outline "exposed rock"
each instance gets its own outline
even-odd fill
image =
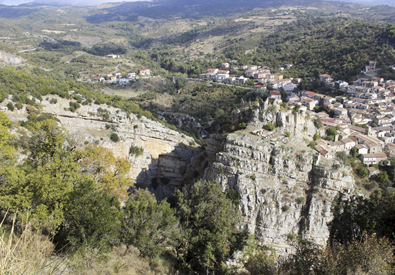
[[[315,151],[307,147],[307,143],[318,130],[306,114],[287,111],[279,112],[280,106],[268,100],[251,112],[251,121],[245,130],[239,131],[228,135],[223,146],[223,151],[217,153],[214,163],[206,169],[204,178],[208,180],[217,180],[224,189],[234,189],[240,194],[240,209],[244,217],[244,226],[252,233],[265,245],[271,246],[281,253],[288,253],[292,248],[287,241],[287,236],[293,233],[312,240],[317,244],[324,245],[329,237],[328,223],[333,219],[331,208],[334,201],[341,197],[349,197],[354,191],[354,180],[351,170],[343,167],[335,171],[330,163],[325,164],[324,160],[320,161]],[[270,122],[279,126],[272,132],[267,131],[262,127]],[[285,130],[292,134],[288,139],[284,135]],[[258,111],[259,119],[255,118]]]
[[[0,51],[0,66],[2,67],[9,66],[7,65],[15,66],[20,65],[26,62],[26,60],[18,56],[8,52],[1,50]]]

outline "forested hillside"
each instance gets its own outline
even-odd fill
[[[331,74],[334,78],[349,81],[354,77],[359,74],[369,60],[377,60],[378,66],[387,67],[395,63],[395,57],[392,45],[388,44],[393,25],[382,25],[343,18],[312,18],[297,21],[281,28],[277,32],[261,39],[254,53],[245,54],[246,50],[250,49],[249,41],[230,46],[224,50],[225,56],[230,59],[236,59],[241,64],[263,64],[272,68],[277,68],[288,63],[295,65],[288,73],[290,77],[297,77],[316,76],[325,73]]]

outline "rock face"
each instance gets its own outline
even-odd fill
[[[187,168],[191,161],[201,150],[192,138],[170,129],[162,124],[143,117],[138,118],[134,113],[129,115],[116,108],[93,104],[81,107],[75,112],[68,111],[69,101],[55,96],[50,96],[41,102],[43,112],[52,113],[60,120],[61,124],[75,140],[82,145],[90,143],[99,145],[110,149],[116,157],[127,158],[131,164],[130,177],[136,180],[135,184],[141,186],[150,188],[161,199],[168,196],[183,183]],[[27,114],[25,107],[21,110],[5,111],[12,121],[16,121],[26,119]],[[138,156],[129,153],[131,146],[143,148],[142,154]],[[109,137],[114,132],[120,137],[120,142],[112,142]],[[109,113],[109,119],[105,121],[99,113],[98,109]],[[57,104],[51,104],[50,99],[56,99]],[[8,100],[4,100],[0,105],[5,106]]]
[[[217,153],[213,165],[206,169],[204,179],[218,181],[224,189],[234,189],[240,194],[240,209],[244,217],[244,225],[252,233],[265,245],[271,246],[281,253],[288,253],[291,248],[287,242],[287,235],[296,234],[312,240],[318,244],[324,245],[328,239],[329,233],[328,223],[333,219],[331,208],[335,200],[346,198],[354,191],[354,181],[351,170],[343,167],[334,169],[331,163],[325,163],[312,149],[307,147],[308,139],[318,131],[305,114],[294,114],[290,112],[280,112],[275,103],[263,106],[241,112],[253,118],[245,130],[229,134],[223,144],[222,152]],[[281,126],[271,133],[261,127],[269,122]],[[287,137],[282,133],[286,131],[290,132],[291,136]]]
[[[8,65],[14,66],[19,65],[26,62],[26,60],[22,58],[11,53],[5,52],[7,51],[0,50],[0,66],[3,67],[7,66]]]

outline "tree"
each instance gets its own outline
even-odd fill
[[[4,112],[0,112],[0,165],[4,165],[6,161],[10,166],[10,160],[12,160],[14,156],[15,150],[14,146],[13,145],[13,140],[14,136],[10,133],[9,128],[11,127],[11,123],[10,121]],[[0,170],[1,172],[1,167]]]
[[[383,237],[394,240],[393,230],[395,226],[395,192],[392,188],[387,188],[382,190],[377,190],[371,194],[369,198],[357,197],[345,202],[341,202],[338,206],[334,208],[334,218],[331,224],[331,239],[345,244],[357,240],[361,240],[363,236],[363,232],[375,233],[379,238]]]
[[[127,200],[127,189],[133,186],[133,182],[128,176],[130,168],[130,164],[127,159],[117,158],[113,155],[112,151],[107,148],[90,145],[85,147],[84,151],[81,154],[81,160],[80,162],[81,168],[79,172],[83,174],[92,176],[95,182],[95,185],[98,190],[102,190],[118,196],[120,200]]]
[[[111,141],[115,142],[119,142],[120,139],[117,133],[111,133],[110,138]]]
[[[178,191],[176,195],[178,206],[177,208],[183,234],[181,243],[177,250],[178,257],[186,266],[197,272],[220,272],[225,261],[233,256],[234,252],[242,248],[247,236],[246,232],[238,230],[236,226],[240,220],[240,215],[236,207],[221,189],[220,185],[216,182],[199,181],[193,185],[184,188],[183,192]]]
[[[143,256],[152,257],[157,256],[169,247],[174,246],[174,242],[177,240],[178,230],[178,220],[175,214],[175,209],[171,208],[169,203],[164,200],[162,202],[158,203],[154,195],[147,190],[141,189],[137,189],[130,197],[122,211],[123,212],[121,232],[122,240],[126,245],[134,245],[139,249]]]
[[[383,171],[382,171],[377,175],[377,179],[380,183],[384,184],[388,179],[388,175],[387,172]]]
[[[337,129],[335,127],[331,127],[327,129],[326,132],[327,136],[334,136],[338,135]]]
[[[364,165],[360,165],[356,170],[356,171],[359,177],[360,176],[362,178],[364,178],[368,176],[369,176],[369,171]]]
[[[119,227],[120,206],[118,197],[102,190],[97,190],[92,179],[86,179],[77,184],[74,189],[69,195],[69,199],[67,205],[64,216],[65,220],[60,228],[60,231],[57,236],[57,240],[63,243],[69,243],[75,248],[81,246],[105,249],[109,246],[110,242],[114,242],[118,237]]]
[[[354,148],[351,148],[349,153],[351,157],[356,158],[358,156],[358,152],[357,148],[353,147]]]
[[[18,212],[22,219],[29,217],[29,222],[36,228],[54,234],[57,228],[63,220],[64,216],[64,211],[68,198],[69,193],[73,190],[73,186],[84,177],[78,171],[80,166],[79,161],[79,156],[75,150],[66,141],[66,135],[63,129],[57,126],[56,122],[52,120],[47,120],[33,124],[32,135],[29,139],[28,144],[30,151],[27,159],[23,165],[8,173],[4,183],[0,188],[0,194],[1,208],[6,207],[14,212]]]
[[[314,119],[313,122],[316,128],[318,128],[318,129],[323,127],[322,121],[321,118],[316,118],[318,119]]]

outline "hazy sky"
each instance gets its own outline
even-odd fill
[[[137,0],[0,0],[0,4],[11,5],[18,5],[23,3],[34,2],[42,3],[72,5],[80,6],[84,6],[91,5],[91,6],[98,5],[103,3],[116,2],[120,2],[125,1],[123,2],[139,1]],[[395,6],[395,0],[342,0],[344,1],[362,4],[376,5],[379,4],[387,4],[393,6]]]

